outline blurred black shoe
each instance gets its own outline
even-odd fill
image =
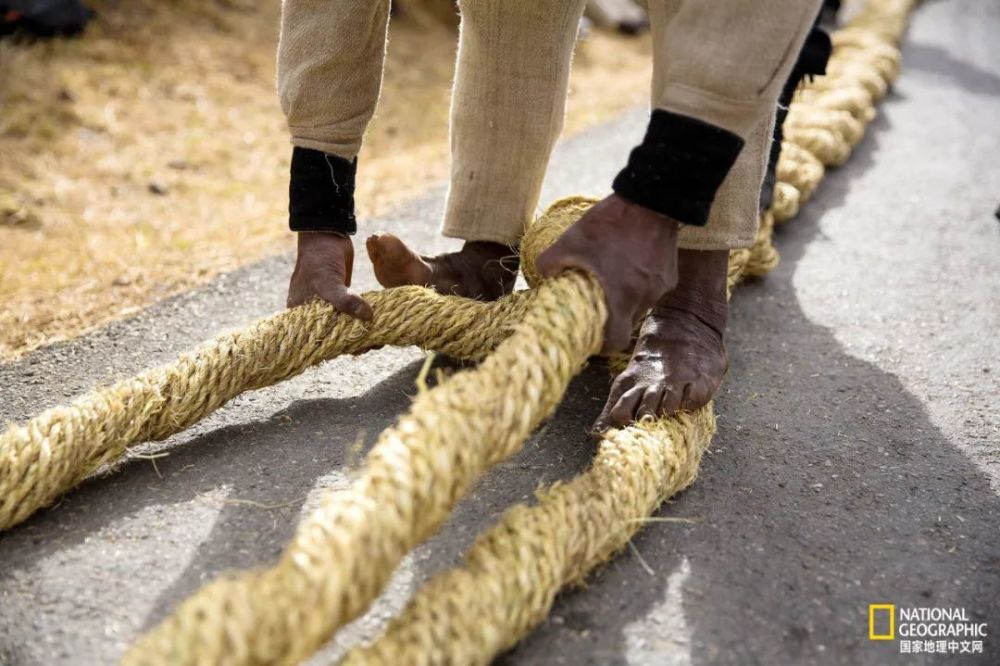
[[[94,13],[78,0],[0,0],[0,35],[10,34],[21,31],[40,37],[71,36],[80,34]]]

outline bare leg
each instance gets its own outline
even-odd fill
[[[452,171],[443,231],[444,235],[466,241],[461,252],[423,258],[392,235],[373,236],[366,247],[381,285],[388,287],[413,284],[430,286],[444,293],[491,300],[511,291],[518,271],[517,246],[535,211],[549,155],[561,129],[573,46],[585,0],[462,0],[462,25],[451,116]]]

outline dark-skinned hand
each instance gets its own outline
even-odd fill
[[[538,257],[537,268],[544,277],[553,277],[570,268],[582,269],[592,273],[603,287],[608,311],[602,355],[628,347],[636,323],[662,296],[674,288],[677,282],[677,245],[678,223],[672,219],[613,194],[595,205]]]
[[[628,366],[615,380],[608,400],[593,428],[594,433],[601,433],[611,427],[623,427],[646,416],[658,417],[681,410],[692,411],[706,405],[717,391],[728,366],[724,337],[728,312],[727,288],[729,250],[701,251],[681,249],[678,253],[678,286],[662,298],[645,319]]]
[[[354,255],[353,243],[349,237],[333,233],[313,232],[299,232],[296,264],[290,281],[287,299],[287,307],[296,307],[316,297],[329,302],[340,312],[369,321],[373,317],[372,307],[350,288]]]

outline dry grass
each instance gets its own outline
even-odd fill
[[[279,3],[242,0],[90,0],[100,17],[82,40],[0,46],[0,357],[10,360],[35,347],[79,333],[232,268],[291,247],[285,219],[288,139],[274,90],[274,58]],[[455,39],[448,27],[414,19],[393,21],[383,102],[367,137],[358,196],[361,215],[369,216],[447,177],[447,113]],[[642,101],[647,95],[649,63],[647,42],[597,34],[578,50],[567,129],[570,133]]]

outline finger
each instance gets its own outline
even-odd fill
[[[592,426],[592,433],[598,435],[610,428],[610,414],[611,410],[617,403],[619,399],[632,385],[630,380],[624,375],[620,375],[613,385],[608,398],[600,414]]]
[[[648,416],[649,417],[656,418],[660,416],[660,406],[663,394],[663,387],[657,384],[647,387],[636,412],[636,418],[641,419]]]
[[[536,268],[539,274],[545,278],[549,278],[553,277],[562,271],[565,267],[562,253],[558,252],[556,246],[550,246],[539,255],[536,260]]]
[[[608,318],[605,324],[605,331],[604,340],[600,354],[605,357],[617,351],[625,349],[629,346],[632,338],[633,325],[630,313],[620,308],[615,309],[610,302]]]
[[[685,385],[680,405],[680,409],[691,411],[697,410],[704,406],[711,400],[715,393],[717,386],[713,386],[714,383],[703,377]]]
[[[353,242],[347,238],[344,249],[344,268],[343,283],[348,287],[350,287],[352,280],[354,253]]]
[[[643,387],[634,387],[624,393],[619,399],[616,404],[610,411],[610,422],[613,427],[621,428],[626,426],[633,422],[636,418],[636,412],[640,401],[644,393]]]
[[[319,296],[333,305],[338,311],[367,321],[372,319],[373,313],[370,305],[358,295],[343,285],[334,284],[320,292]]]
[[[685,388],[688,384],[667,384],[664,389],[663,395],[661,399],[660,410],[660,415],[667,415],[672,414],[680,409],[684,394]]]
[[[569,269],[576,268],[594,272],[587,261],[575,253],[560,247],[558,240],[555,245],[551,246],[541,253],[536,260],[536,268],[541,275],[546,278],[552,278]]]

